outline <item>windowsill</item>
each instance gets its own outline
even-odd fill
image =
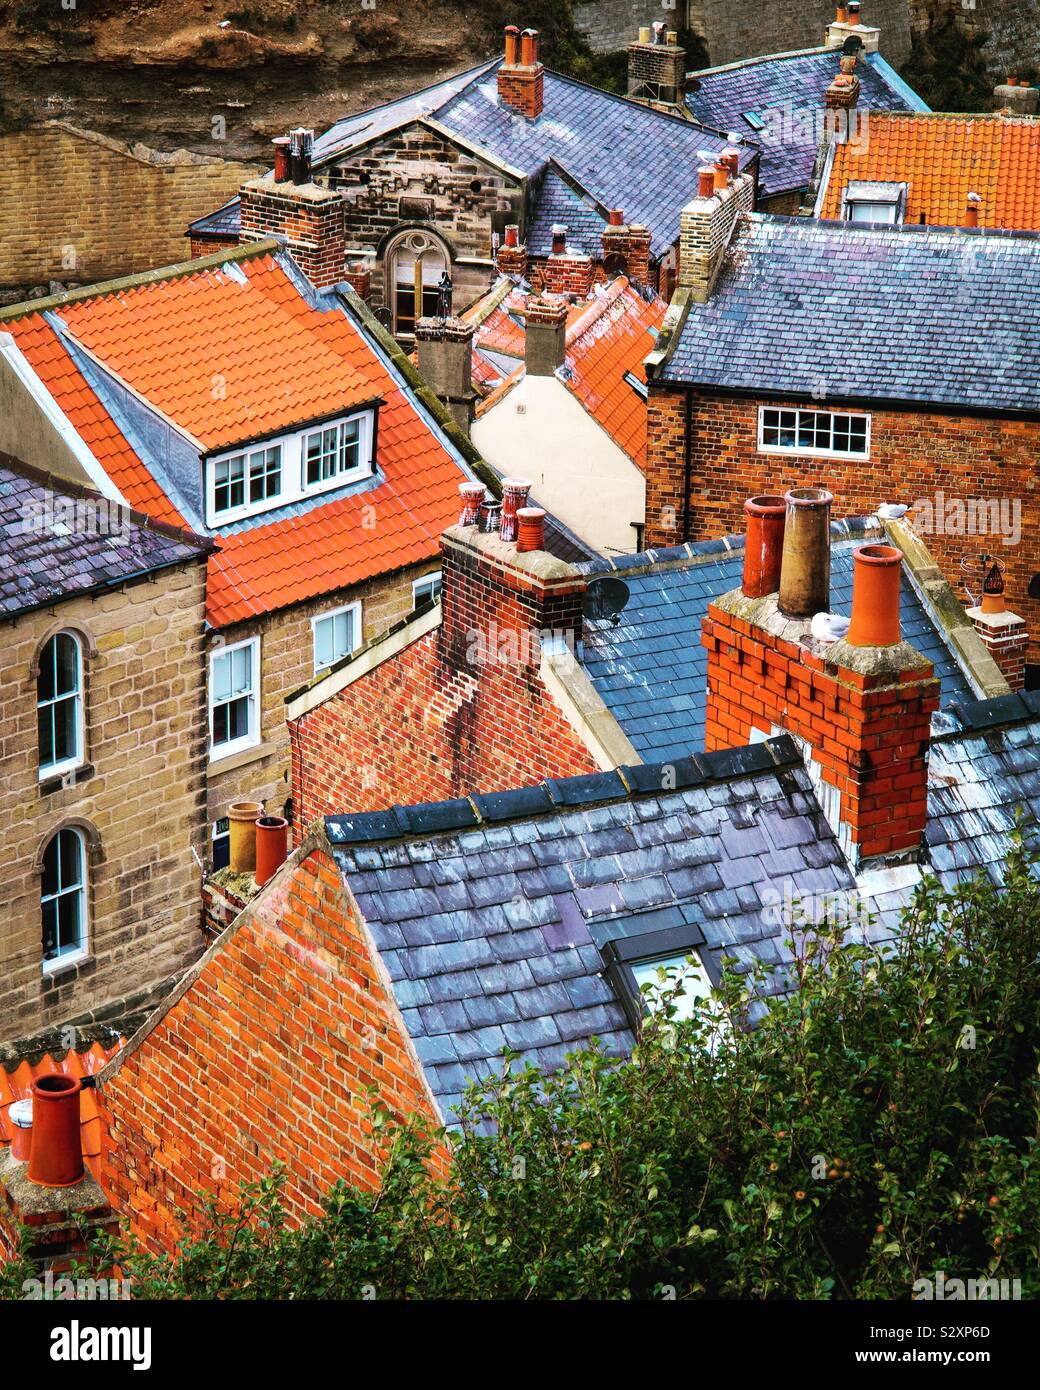
[[[847,461],[870,462],[870,453],[853,453],[811,448],[801,448],[797,446],[771,446],[758,444],[758,453],[788,456],[798,455],[806,457],[826,458],[841,461]]]
[[[83,763],[62,773],[54,773],[48,772],[46,776],[41,778],[39,782],[39,795],[44,796],[49,795],[66,788],[65,779],[71,777],[70,787],[87,780],[95,774],[96,768],[91,763]]]
[[[214,773],[230,771],[267,757],[276,751],[274,743],[268,741],[259,743],[225,754],[210,754],[209,763],[209,770]]]
[[[65,954],[51,961],[42,961],[42,974],[45,981],[52,982],[64,974],[77,968],[90,958],[90,950],[85,948],[78,951]]]

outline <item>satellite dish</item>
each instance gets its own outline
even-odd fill
[[[861,38],[855,35],[850,35],[843,41],[841,52],[843,56],[857,56],[860,50],[865,46]]]
[[[600,621],[609,620],[616,627],[631,594],[628,585],[619,579],[606,577],[590,582],[583,603],[583,614],[590,619]]]
[[[1028,594],[1030,598],[1036,599],[1040,599],[1040,573],[1036,573],[1031,579],[1028,586]]]

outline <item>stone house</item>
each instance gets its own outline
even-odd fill
[[[204,862],[222,864],[228,849],[227,807],[235,799],[259,800],[270,813],[290,813],[285,695],[406,615],[436,592],[440,533],[458,517],[458,485],[484,466],[402,353],[350,291],[318,293],[274,241],[260,241],[216,257],[7,309],[2,316],[7,343],[0,361],[0,392],[7,408],[0,424],[0,445],[16,453],[30,437],[38,448],[66,454],[65,468],[160,521],[204,533],[217,544],[208,564],[205,636],[195,654],[209,683],[206,807],[200,807],[197,851]]]
[[[269,232],[278,201],[291,182],[314,188],[307,228],[287,229],[289,248],[317,284],[349,278],[398,339],[411,343],[417,319],[439,312],[439,286],[446,273],[452,282],[455,308],[462,310],[487,290],[507,225],[517,225],[533,271],[552,256],[554,228],[567,225],[573,249],[602,262],[602,231],[613,219],[632,232],[632,256],[651,287],[670,286],[675,272],[680,212],[705,158],[718,157],[728,145],[724,133],[698,125],[674,100],[661,110],[647,100],[622,98],[548,71],[540,61],[536,31],[508,29],[504,55],[401,99],[343,119],[310,143],[310,132],[294,132],[298,153],[287,155],[284,136],[276,145],[275,172],[244,185],[240,197],[189,226],[192,251],[197,256]],[[737,150],[741,170],[755,169],[760,152],[749,142]],[[650,50],[681,66],[682,51],[674,44],[636,46]],[[617,270],[626,269],[629,250],[620,236],[614,248]],[[317,246],[325,246],[330,264],[318,264]]]
[[[205,808],[206,704],[203,660],[206,572],[213,541],[129,511],[114,497],[21,464],[4,454],[0,458],[0,522],[4,563],[0,587],[3,659],[0,686],[0,812],[4,827],[0,895],[5,906],[0,937],[0,1030],[7,1041],[33,1037],[51,1042],[67,1025],[119,1018],[153,1003],[200,953],[199,867],[191,847]]]
[[[683,214],[683,271],[656,349],[648,360],[647,545],[662,547],[738,529],[746,496],[782,491],[788,483],[829,487],[855,514],[872,514],[882,503],[905,507],[950,584],[976,606],[982,554],[994,555],[1003,569],[1009,604],[1031,629],[1029,664],[1040,662],[1040,516],[1037,512],[1040,360],[1036,348],[1040,294],[1040,242],[1036,233],[805,220],[745,212],[728,189],[691,202]],[[701,261],[685,250],[696,243],[707,248]]]

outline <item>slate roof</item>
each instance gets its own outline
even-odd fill
[[[885,114],[872,117],[866,148],[854,149],[850,144],[834,144],[832,161],[819,197],[817,215],[830,219],[842,218],[845,188],[855,180],[906,184],[905,221],[952,226],[964,225],[969,192],[979,194],[978,216],[981,227],[1040,230],[1040,118],[992,114]]]
[[[605,210],[620,208],[629,222],[647,225],[653,234],[653,255],[661,257],[678,238],[681,209],[694,193],[700,149],[719,154],[729,143],[722,132],[658,111],[550,71],[544,73],[544,111],[535,121],[524,118],[500,101],[497,89],[499,58],[428,88],[338,123],[315,141],[314,162],[321,167],[390,131],[427,116],[451,134],[529,178],[539,177],[554,160]],[[749,143],[741,152],[742,170],[756,162],[759,150]],[[555,180],[545,190],[550,203],[561,195]],[[536,200],[533,213],[541,225],[549,225],[548,215],[540,214]],[[199,221],[190,229],[199,235]]]
[[[189,262],[129,283],[115,282],[42,311],[33,303],[4,312],[0,320],[129,505],[160,519],[204,529],[200,454],[302,425],[356,406],[380,402],[375,473],[371,478],[258,515],[219,530],[220,550],[210,561],[206,616],[218,628],[438,556],[440,533],[458,519],[458,484],[472,475],[447,437],[428,415],[350,300],[315,293],[286,257],[263,250],[233,253],[225,263]],[[371,506],[379,510],[379,527],[363,522]]]
[[[785,958],[781,931],[763,910],[772,884],[790,875],[806,894],[848,888],[853,883],[836,841],[821,818],[794,744],[786,737],[750,748],[699,756],[679,764],[675,791],[661,792],[661,768],[639,767],[430,806],[326,818],[326,828],[340,871],[354,895],[393,983],[394,992],[434,1093],[447,1118],[468,1080],[497,1069],[507,1046],[542,1068],[553,1068],[596,1035],[612,1053],[626,1053],[634,1041],[626,1017],[602,971],[604,942],[694,921],[704,932],[707,966],[717,971],[722,955],[732,956],[740,969]]]
[[[1035,411],[1040,383],[1040,234],[825,222],[752,213],[739,218],[710,302],[691,306],[660,373],[661,380],[748,392],[762,398],[773,394],[812,399],[901,402],[966,407],[988,412]]]
[[[534,257],[547,257],[552,251],[552,227],[558,224],[567,227],[567,246],[569,251],[588,255],[598,260],[602,255],[602,233],[608,221],[592,199],[575,191],[551,166],[547,171],[538,193],[533,216],[527,232],[527,246],[529,254]]]
[[[629,586],[630,597],[616,627],[606,620],[585,620],[582,662],[594,686],[642,758],[648,761],[666,761],[703,749],[707,695],[707,654],[700,642],[700,626],[711,601],[741,584],[743,561],[743,536],[691,544],[672,550],[596,561],[580,568],[589,575],[616,574]],[[904,572],[901,597],[902,635],[933,663],[941,683],[941,703],[972,700],[974,692],[939,631],[933,625]],[[848,616],[851,611],[853,552],[864,536],[865,522],[836,523],[831,551],[831,611]],[[856,540],[849,539],[852,528],[860,533]]]
[[[425,1073],[449,1123],[466,1082],[501,1070],[504,1048],[549,1071],[595,1036],[614,1054],[627,1053],[634,1037],[603,969],[606,942],[683,925],[698,926],[705,937],[698,953],[715,979],[725,956],[741,971],[773,966],[766,991],[783,990],[793,928],[778,910],[786,888],[794,899],[855,893],[874,917],[868,932],[874,942],[891,940],[921,872],[913,864],[854,875],[822,812],[794,742],[786,734],[757,745],[649,764],[436,804],[325,818],[334,857],[375,941]],[[1040,848],[1034,809],[1040,797],[1040,692],[960,704],[945,715],[947,730],[933,742],[929,766],[928,870],[948,887],[980,867],[998,880],[1018,808],[1032,815],[1027,840]]]
[[[760,193],[767,197],[807,187],[816,157],[819,131],[806,114],[824,109],[824,93],[839,70],[839,50],[815,49],[760,57],[688,75],[699,84],[695,91],[688,91],[685,102],[695,118],[719,130],[736,132],[761,147]],[[856,63],[856,74],[861,83],[857,111],[928,111],[926,106],[879,54],[869,54]],[[769,130],[756,131],[744,118],[744,112],[755,112],[768,122]],[[767,112],[783,112],[785,119],[766,117]]]
[[[10,616],[84,594],[100,591],[138,577],[205,557],[215,547],[210,539],[149,522],[146,518],[113,504],[111,508],[97,493],[54,478],[0,454],[0,613]],[[77,504],[83,509],[79,526],[75,514]]]
[[[224,240],[237,245],[240,228],[240,217],[239,200],[237,196],[217,210],[198,219],[189,226],[186,235]]]

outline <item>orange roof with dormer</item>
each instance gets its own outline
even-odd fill
[[[844,192],[850,182],[906,183],[905,222],[950,226],[965,226],[969,192],[979,195],[978,226],[1014,230],[1040,230],[1040,118],[995,114],[967,115],[870,111],[863,140],[834,145],[834,159],[818,212],[825,220],[842,218]]]
[[[243,524],[214,532],[220,550],[209,561],[207,617],[218,628],[360,583],[381,574],[437,556],[441,532],[458,518],[457,484],[466,476],[460,461],[366,325],[329,297],[317,305],[297,284],[277,255],[267,252],[186,265],[68,299],[44,312],[32,309],[2,322],[69,421],[131,507],[154,518],[199,528],[175,486],[163,486],[147,458],[130,442],[87,379],[96,366],[160,415],[205,453],[286,431],[361,405],[379,402],[375,478],[364,488],[281,507],[276,520],[256,514]]]

